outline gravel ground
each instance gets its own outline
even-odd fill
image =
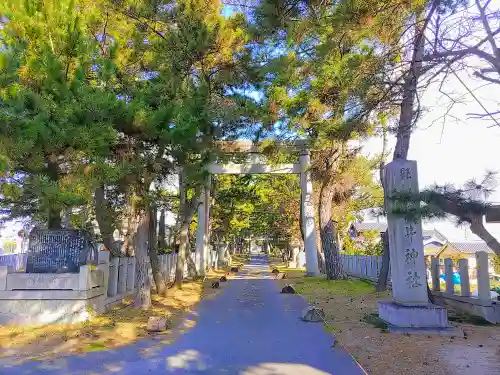
[[[466,338],[417,335],[389,334],[365,321],[365,317],[377,313],[377,300],[390,299],[390,293],[375,293],[372,287],[364,285],[356,296],[356,290],[346,290],[329,287],[327,282],[316,283],[302,277],[302,272],[287,270],[288,279],[276,281],[281,285],[294,283],[298,290],[312,304],[325,310],[328,328],[333,330],[337,339],[371,375],[500,375],[500,326],[476,326],[468,324],[459,324],[466,333]],[[309,287],[310,282],[315,284]]]

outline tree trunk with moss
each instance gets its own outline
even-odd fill
[[[347,277],[344,271],[342,262],[336,242],[336,230],[332,218],[332,203],[334,191],[334,187],[332,183],[326,183],[321,189],[320,193],[319,206],[320,232],[321,239],[324,256],[326,274],[328,280],[335,280],[344,279]]]
[[[166,291],[167,287],[165,277],[160,268],[160,262],[158,254],[157,244],[156,227],[156,221],[157,211],[153,204],[150,208],[150,214],[149,237],[149,253],[153,279],[155,283],[156,287],[156,293],[160,295],[164,295]]]
[[[179,174],[179,191],[180,195],[179,218],[180,227],[179,232],[179,252],[177,258],[175,273],[175,280],[172,286],[178,288],[182,287],[182,284],[184,276],[184,272],[189,250],[189,227],[197,209],[199,201],[199,193],[195,192],[194,197],[189,200],[187,198],[187,188],[186,177],[182,170]],[[195,277],[197,277],[196,269],[195,271]]]

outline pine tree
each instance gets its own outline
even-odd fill
[[[87,32],[85,14],[79,10],[74,1],[44,2],[30,0],[26,1],[5,1],[0,6],[0,12],[6,20],[0,33],[4,49],[1,54],[0,65],[0,113],[2,124],[0,131],[0,148],[7,167],[1,182],[2,196],[1,204],[8,218],[31,216],[46,222],[49,228],[58,228],[61,224],[60,214],[62,209],[85,204],[91,199],[94,181],[93,167],[107,155],[109,146],[117,142],[113,125],[126,117],[127,110],[114,94],[104,89],[109,77],[109,68],[97,54],[98,47]]]
[[[393,91],[387,84],[385,75],[387,71],[394,70],[400,51],[395,45],[404,27],[404,21],[409,11],[407,5],[397,1],[384,3],[360,1],[310,3],[300,2],[265,1],[256,11],[256,55],[267,63],[263,69],[264,83],[268,108],[274,123],[286,129],[285,136],[297,136],[309,138],[313,147],[312,161],[316,166],[315,192],[317,196],[321,243],[325,257],[328,279],[336,279],[345,277],[340,259],[337,238],[338,230],[332,219],[332,205],[341,165],[351,158],[354,151],[349,145],[350,140],[369,134],[378,121],[376,114],[383,116],[394,109],[392,105]]]

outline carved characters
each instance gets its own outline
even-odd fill
[[[418,252],[414,249],[416,248],[410,248],[412,249],[407,248],[405,254],[405,264],[413,267],[414,265],[415,267],[415,261],[418,256]]]
[[[406,283],[409,288],[416,288],[422,286],[421,279],[422,278],[418,275],[417,271],[408,271],[408,275],[406,278]]]

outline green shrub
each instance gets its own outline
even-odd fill
[[[494,255],[492,259],[492,263],[494,271],[496,274],[500,274],[500,257],[499,257],[496,255]]]

